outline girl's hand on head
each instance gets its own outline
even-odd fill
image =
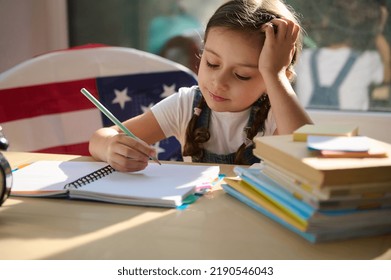
[[[259,65],[258,63],[259,70],[263,76],[268,73],[273,75],[286,74],[286,70],[291,63],[295,50],[295,44],[298,38],[300,27],[292,21],[284,18],[277,18],[262,26],[262,31],[265,32],[265,40],[259,59]]]
[[[127,172],[132,172],[141,170],[145,169],[148,164],[149,156],[155,156],[156,152],[153,148],[144,142],[133,138],[128,136],[123,133],[119,133],[110,137],[107,151],[106,156],[106,160],[112,167],[118,171]]]

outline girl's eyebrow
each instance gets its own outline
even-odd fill
[[[221,57],[218,55],[219,54],[207,47],[205,47],[204,50],[205,51],[209,52],[215,55],[216,56]]]
[[[258,69],[258,64],[248,63],[237,63],[238,66],[250,68],[254,68]],[[205,51],[209,52],[216,56],[220,58],[220,55],[211,49],[206,47],[205,46],[204,51]]]

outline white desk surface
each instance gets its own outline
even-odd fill
[[[177,259],[266,259],[273,260],[284,259],[315,260],[328,259],[348,259],[352,260],[380,258],[391,259],[391,235],[355,239],[335,242],[312,244],[259,213],[231,197],[222,190],[218,188],[204,196],[184,210],[119,205],[64,199],[26,198],[10,197],[0,209],[0,259],[71,259],[75,260],[90,259],[164,259],[168,260]],[[12,167],[42,159],[63,160],[93,160],[85,157],[62,155],[4,152]],[[222,172],[232,176],[232,166],[222,166]]]

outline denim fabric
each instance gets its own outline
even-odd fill
[[[225,155],[221,155],[217,154],[204,150],[204,154],[202,158],[198,159],[192,156],[192,162],[216,163],[221,164],[236,164],[234,163],[236,152]],[[205,106],[202,111],[198,119],[196,127],[204,127],[209,128],[209,124],[211,111],[209,107]],[[254,144],[250,144],[245,150],[244,157],[246,164],[251,164],[260,162],[260,159],[254,156],[252,152],[254,148]],[[201,99],[202,95],[198,87],[196,91],[193,104],[193,109],[195,108]],[[248,128],[253,121],[254,115],[254,110],[252,109],[250,115],[247,125]],[[256,101],[252,108],[258,107],[260,100]],[[241,131],[237,133],[242,133]]]
[[[358,56],[356,52],[351,52],[346,62],[338,74],[336,79],[331,86],[321,86],[319,82],[319,75],[317,65],[317,60],[319,52],[318,49],[312,53],[311,58],[311,75],[314,86],[312,94],[308,108],[331,109],[339,109],[339,88],[349,72],[355,61]]]

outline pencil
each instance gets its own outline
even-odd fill
[[[16,171],[25,167],[31,164],[32,163],[24,163],[26,164],[22,164],[17,166],[13,169],[12,168],[12,172]]]
[[[100,111],[104,114],[116,125],[127,135],[137,140],[141,140],[135,135],[120,122],[110,111],[93,96],[87,89],[83,88],[82,87],[81,92],[81,93],[87,97]],[[151,159],[160,165],[161,165],[160,161],[155,157],[150,157]]]

